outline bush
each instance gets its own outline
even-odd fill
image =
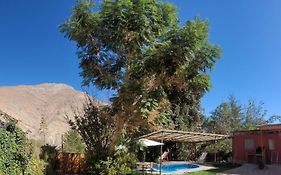
[[[206,146],[204,150],[208,152],[222,152],[226,154],[228,154],[232,152],[232,140],[230,139],[227,139],[219,141],[218,142],[214,144],[210,144]]]
[[[65,152],[74,153],[84,153],[85,151],[86,146],[81,137],[78,133],[78,132],[72,129],[70,130],[64,134],[64,150]]]
[[[96,169],[99,171],[99,175],[124,175],[129,173],[133,170],[131,168],[135,165],[136,161],[136,158],[134,154],[128,153],[127,149],[123,147],[119,147],[119,150],[118,148],[113,156],[108,156],[106,161],[101,161],[97,164],[96,165]]]
[[[107,161],[107,158],[112,156],[114,153],[114,147],[112,144],[112,137],[115,131],[115,121],[114,117],[108,114],[102,109],[95,107],[95,101],[89,97],[86,102],[82,114],[78,113],[75,117],[74,121],[69,121],[70,124],[73,130],[77,131],[77,132],[81,137],[86,146],[86,162],[87,166],[85,171],[89,174],[95,174],[95,175],[99,174],[100,170],[96,168],[95,164],[99,164],[102,161]]]
[[[25,171],[27,167],[30,158],[32,154],[31,151],[31,143],[29,143],[24,132],[16,126],[15,122],[11,121],[10,121],[5,125],[7,126],[0,126],[0,174],[7,175],[12,175],[23,174]]]
[[[47,144],[48,145],[45,145],[41,146],[41,150],[40,159],[45,162],[46,166],[45,170],[47,175],[55,174],[54,169],[55,169],[56,161],[55,156],[56,158],[56,146],[52,146]]]
[[[44,161],[41,160],[36,158],[33,156],[29,162],[29,165],[28,163],[26,174],[29,175],[45,175],[45,165]]]

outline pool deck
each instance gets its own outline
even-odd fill
[[[196,165],[200,165],[199,166],[198,168],[194,168],[185,170],[181,170],[171,173],[163,173],[163,172],[160,174],[167,175],[180,175],[185,174],[190,172],[203,171],[212,169],[216,169],[215,167],[202,165],[198,164]],[[197,164],[194,162],[176,161],[170,161],[168,162],[163,162],[163,164],[173,164],[182,163]],[[159,173],[158,171],[157,173]]]
[[[218,175],[280,175],[281,173],[281,165],[266,165],[265,169],[261,170],[257,168],[259,167],[255,164],[244,164],[240,167],[236,168],[225,171],[221,173],[218,173]]]

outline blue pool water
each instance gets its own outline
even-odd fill
[[[184,163],[173,163],[169,164],[163,164],[161,170],[164,173],[173,173],[179,171],[191,169],[196,168],[197,168],[201,165],[194,164]],[[152,167],[154,168],[151,168],[155,171],[160,171],[160,166],[159,164]]]

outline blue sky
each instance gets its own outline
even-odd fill
[[[199,16],[204,19],[209,19],[211,28],[210,35],[210,40],[214,43],[219,44],[223,50],[223,57],[218,62],[211,74],[213,87],[210,92],[206,94],[202,101],[202,104],[207,114],[211,111],[222,101],[232,94],[236,96],[241,103],[245,103],[247,99],[252,98],[264,102],[269,115],[276,114],[281,114],[281,105],[280,101],[281,97],[281,31],[281,0],[237,0],[233,1],[219,0],[168,0],[176,5],[179,10],[179,16],[182,23],[195,17]],[[75,4],[75,0],[49,0],[45,1],[31,0],[26,1],[12,0],[0,0],[0,86],[5,86],[25,84],[37,84],[45,82],[54,82],[65,83],[72,86],[76,89],[81,90],[81,77],[79,77],[78,61],[75,54],[76,50],[75,45],[63,37],[63,34],[59,33],[58,25],[64,22],[71,13],[71,7]],[[111,93],[95,91],[92,93],[100,99],[106,99]]]

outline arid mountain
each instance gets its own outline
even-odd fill
[[[18,120],[18,124],[24,131],[28,133],[29,138],[35,139],[43,141],[41,129],[40,124],[42,117],[47,124],[46,143],[54,145],[60,144],[61,139],[61,135],[66,132],[69,128],[67,121],[67,115],[70,119],[74,117],[74,112],[82,112],[83,105],[86,99],[86,95],[83,93],[75,90],[71,87],[64,84],[44,83],[46,84],[42,84],[33,86],[10,86],[0,87],[0,110]],[[102,104],[100,101],[96,101],[98,106]]]

